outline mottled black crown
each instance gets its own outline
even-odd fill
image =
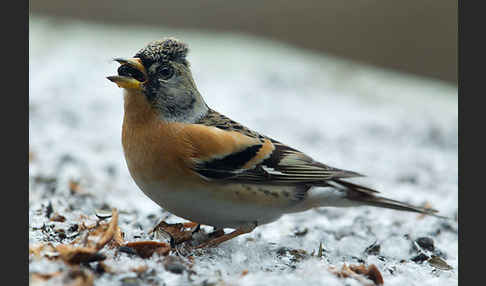
[[[145,66],[153,62],[162,62],[173,61],[181,63],[187,66],[189,65],[186,59],[186,56],[188,52],[188,48],[186,44],[174,38],[166,38],[150,42],[147,46],[140,50],[135,56],[141,59]]]

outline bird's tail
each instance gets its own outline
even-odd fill
[[[376,195],[380,192],[370,188],[338,179],[336,179],[331,182],[326,182],[326,187],[332,187],[335,191],[322,191],[312,194],[315,196],[310,199],[314,202],[314,206],[335,206],[340,207],[365,205],[385,208],[404,211],[414,212],[427,215],[431,215],[436,217],[445,218],[436,214],[438,211],[431,208],[414,206],[407,203],[383,197]]]

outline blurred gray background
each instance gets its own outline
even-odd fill
[[[292,0],[259,1],[255,0],[239,1],[210,0],[188,1],[159,1],[95,0],[74,1],[54,0],[30,1],[30,13],[34,15],[46,15],[125,25],[141,24],[158,25],[179,28],[246,33],[286,42],[296,46],[319,51],[365,63],[444,81],[457,86],[457,1],[447,0],[410,0],[406,1],[390,0],[330,0],[326,1]]]

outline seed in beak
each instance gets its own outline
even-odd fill
[[[146,80],[144,74],[140,71],[133,67],[129,65],[123,64],[125,65],[121,65],[118,69],[118,75],[123,76],[131,77],[141,82],[143,82]]]

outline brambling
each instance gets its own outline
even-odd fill
[[[122,133],[122,143],[127,166],[132,177],[138,186],[149,198],[168,211],[180,217],[213,227],[220,231],[224,228],[231,228],[235,230],[204,243],[201,247],[213,246],[244,233],[249,233],[257,226],[275,221],[284,214],[300,212],[313,208],[330,206],[334,207],[373,206],[433,215],[437,210],[418,207],[402,202],[378,196],[376,190],[350,182],[345,179],[362,176],[356,172],[335,168],[316,161],[302,152],[252,130],[211,109],[205,102],[197,88],[187,58],[188,48],[186,44],[174,38],[168,38],[152,42],[135,54],[134,58],[115,58],[121,65],[118,69],[118,75],[106,77],[124,90],[124,115]]]

